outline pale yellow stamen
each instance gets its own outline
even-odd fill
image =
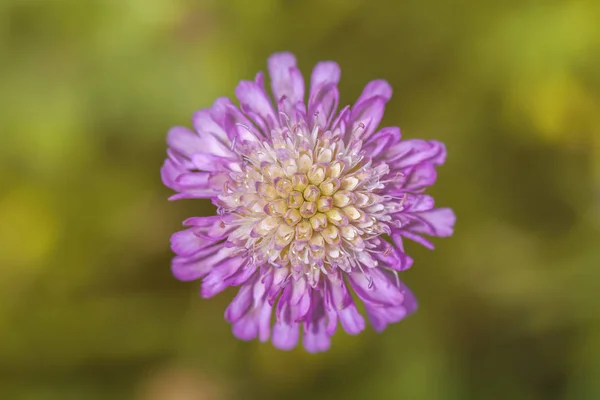
[[[292,184],[290,180],[283,178],[279,178],[274,181],[275,187],[275,189],[280,196],[282,197],[286,197],[292,190]]]
[[[266,213],[271,216],[278,217],[283,216],[287,210],[288,208],[285,200],[283,199],[279,199],[267,204],[264,208],[265,213]]]
[[[344,177],[341,181],[341,188],[345,190],[349,190],[351,191],[355,189],[358,185],[359,181],[359,179],[353,176],[346,176],[348,177]]]
[[[268,184],[266,183],[258,183],[257,186],[257,191],[259,195],[265,199],[265,200],[270,201],[277,199],[279,196],[273,185]]]
[[[326,170],[324,165],[320,164],[314,164],[311,168],[307,175],[309,180],[315,185],[318,185],[323,182],[325,178],[325,174]]]
[[[342,213],[340,209],[336,208],[335,208],[330,211],[326,213],[329,222],[330,222],[335,225],[340,226],[347,225],[348,223],[347,217]]]
[[[313,232],[313,230],[309,222],[305,220],[297,224],[295,229],[296,231],[296,240],[297,240],[301,242],[306,242],[310,240]]]
[[[312,158],[308,153],[304,152],[302,152],[299,158],[298,163],[298,171],[302,173],[308,173],[313,163]]]
[[[289,226],[285,224],[280,224],[274,237],[275,245],[277,248],[282,249],[290,243],[294,237],[294,232],[295,232],[294,228]]]
[[[333,196],[333,205],[337,207],[344,207],[350,204],[351,204],[353,197],[353,193],[352,192],[344,191],[337,191]]]
[[[321,213],[316,213],[310,220],[311,225],[315,231],[320,231],[326,228],[327,226],[327,218],[325,214]]]
[[[296,191],[292,191],[289,195],[287,201],[287,206],[291,208],[299,208],[304,202],[304,198],[301,192]]]
[[[262,168],[262,174],[266,177],[272,181],[273,181],[278,178],[282,178],[284,176],[284,172],[283,170],[279,165],[271,163],[272,164],[268,164]]]
[[[307,201],[302,204],[300,208],[300,214],[305,218],[309,218],[313,216],[317,211],[317,206],[315,202],[309,202]]]
[[[321,233],[321,234],[324,239],[327,243],[331,245],[336,244],[340,241],[339,231],[337,227],[333,225],[328,225]]]
[[[321,197],[317,202],[317,207],[318,211],[323,212],[323,213],[332,210],[333,206],[333,199],[330,197]]]
[[[292,180],[293,189],[297,191],[303,192],[305,188],[309,185],[309,182],[307,177],[306,174],[302,173],[297,173],[293,175]]]
[[[336,178],[327,178],[326,180],[319,185],[321,192],[324,196],[332,196],[340,187],[340,181]]]
[[[284,220],[288,225],[293,226],[299,223],[302,219],[302,217],[297,209],[288,209],[284,216]]]
[[[361,207],[367,205],[371,200],[368,195],[361,193],[356,193],[355,196],[356,199],[355,204],[356,206]]]
[[[348,206],[343,208],[343,212],[351,219],[353,220],[357,220],[361,217],[361,213],[358,210],[358,209],[353,206]]]
[[[324,240],[321,234],[317,233],[314,233],[310,240],[310,246],[311,250],[316,251],[320,249],[322,250],[324,247]]]
[[[332,178],[339,178],[343,169],[343,165],[340,161],[335,161],[330,164],[327,170],[327,175]]]
[[[317,187],[313,185],[309,185],[303,192],[303,196],[306,201],[313,202],[317,201],[321,193],[321,191]]]
[[[290,159],[283,161],[282,164],[284,170],[287,176],[291,176],[296,173],[298,169],[295,160],[291,159]]]
[[[322,150],[321,148],[317,156],[317,162],[323,163],[327,163],[331,161],[333,158],[333,152],[331,149],[327,148],[323,148]]]
[[[355,239],[358,235],[358,231],[355,227],[351,225],[346,225],[348,226],[341,227],[340,230],[341,236],[345,239],[351,241]]]
[[[279,226],[280,219],[275,217],[269,216],[267,216],[257,224],[255,228],[255,232],[260,235],[265,235],[267,234]]]

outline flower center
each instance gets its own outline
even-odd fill
[[[292,269],[292,273],[308,275],[311,283],[317,283],[319,271],[326,273],[332,268],[340,268],[346,271],[361,265],[376,266],[377,262],[369,256],[370,240],[386,232],[390,199],[373,193],[384,186],[379,179],[389,171],[386,164],[373,165],[361,152],[362,143],[358,140],[345,145],[342,139],[331,131],[321,132],[316,129],[310,132],[300,126],[272,133],[273,143],[245,143],[237,146],[245,162],[240,172],[232,173],[217,204],[221,214],[230,214],[228,221],[238,226],[228,238],[231,245],[250,255],[252,262]]]

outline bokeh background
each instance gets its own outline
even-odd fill
[[[142,400],[321,399],[600,399],[600,3],[595,0],[532,1],[418,0],[395,1],[357,0],[205,0],[2,0],[0,10],[0,399],[49,400],[137,399]],[[309,355],[300,348],[290,352],[277,351],[269,344],[236,341],[222,315],[235,291],[205,301],[198,296],[198,283],[179,283],[170,275],[169,237],[186,217],[212,213],[212,205],[199,201],[167,202],[170,193],[160,182],[159,169],[165,156],[165,135],[170,125],[191,125],[191,112],[210,105],[216,96],[232,95],[236,83],[266,69],[266,56],[281,49],[295,52],[305,76],[318,60],[335,59],[342,66],[342,104],[353,102],[369,79],[386,78],[396,89],[383,123],[401,126],[404,136],[443,140],[450,154],[432,191],[439,205],[453,207],[459,217],[454,237],[436,241],[435,252],[409,245],[417,264],[401,276],[420,298],[420,312],[378,334],[370,330],[354,338],[338,331],[328,354]]]

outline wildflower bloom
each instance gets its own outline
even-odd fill
[[[181,127],[172,128],[168,134],[168,155],[161,172],[164,184],[177,192],[171,199],[209,198],[217,208],[217,216],[190,218],[183,223],[188,229],[173,234],[171,244],[176,255],[172,263],[172,273],[182,281],[202,279],[201,295],[207,299],[231,286],[241,287],[224,314],[233,327],[233,334],[241,339],[271,340],[278,349],[291,349],[298,343],[301,329],[303,346],[311,353],[328,349],[338,321],[348,334],[357,334],[365,328],[365,322],[355,305],[350,290],[363,302],[370,322],[378,332],[416,310],[415,296],[398,280],[397,273],[410,267],[414,261],[404,252],[403,238],[411,239],[428,247],[434,247],[424,236],[450,236],[456,218],[449,208],[434,208],[434,200],[422,191],[436,180],[435,167],[444,163],[446,154],[444,145],[438,141],[402,140],[398,127],[377,129],[393,90],[387,82],[377,79],[366,86],[353,107],[338,108],[340,69],[335,62],[320,62],[313,68],[307,105],[303,78],[291,53],[277,53],[267,60],[275,106],[265,90],[263,74],[259,72],[254,81],[241,81],[234,92],[240,103],[239,108],[227,98],[218,98],[212,107],[196,112],[193,117],[194,131]],[[275,323],[271,326],[273,306],[275,310]]]

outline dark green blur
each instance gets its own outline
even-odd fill
[[[466,399],[600,399],[600,10],[598,0],[529,1],[421,0],[392,1],[358,0],[212,0],[196,2],[181,0],[5,0],[0,3],[0,398],[8,400],[403,399],[461,400]],[[370,329],[355,338],[339,331],[328,354],[309,355],[300,347],[290,352],[277,351],[269,344],[240,342],[232,336],[222,314],[235,291],[207,300],[199,298],[199,282],[179,283],[170,275],[169,237],[186,217],[213,213],[211,204],[201,201],[166,202],[171,192],[160,184],[159,170],[165,155],[165,134],[171,125],[190,125],[191,114],[223,95],[232,96],[236,83],[266,69],[267,56],[282,49],[295,52],[307,82],[314,63],[329,58],[342,65],[341,104],[353,103],[369,79],[386,78],[395,88],[383,124],[401,126],[404,137],[444,140],[450,153],[432,192],[440,206],[454,207],[458,218],[454,237],[435,240],[435,252],[409,244],[416,265],[401,276],[421,300],[418,313],[378,335]]]

